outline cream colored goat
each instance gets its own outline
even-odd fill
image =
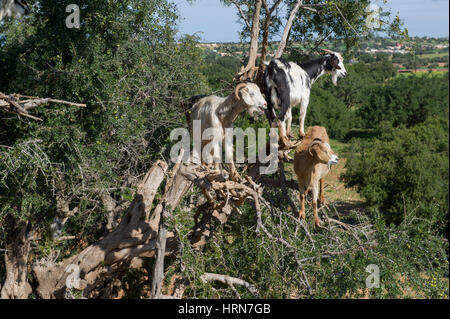
[[[337,156],[331,149],[328,136],[325,127],[315,126],[308,129],[306,135],[301,144],[297,147],[294,162],[294,169],[297,176],[299,186],[301,207],[299,214],[299,219],[305,219],[305,201],[308,191],[311,190],[313,197],[313,204],[315,227],[320,226],[320,220],[318,214],[318,201],[320,192],[320,201],[323,205],[325,201],[324,194],[324,178],[330,171],[332,165],[338,164],[339,160]]]
[[[194,149],[193,155],[194,161],[198,162],[202,159],[201,161],[210,164],[214,162],[216,171],[218,170],[221,162],[222,152],[220,144],[225,141],[225,129],[233,127],[233,123],[240,114],[246,111],[249,115],[254,116],[255,113],[264,113],[267,108],[267,104],[258,86],[253,83],[241,83],[235,89],[234,93],[226,97],[219,97],[214,95],[203,97],[195,97],[190,100],[193,104],[191,113],[188,119],[189,122],[194,121],[200,121],[201,125],[201,134],[204,135],[205,130],[212,129],[216,132],[214,139],[202,139],[201,150]],[[231,176],[233,180],[237,180],[238,176],[233,160],[230,164]],[[228,152],[227,157],[233,159],[233,149],[232,145],[225,145],[225,152]],[[212,144],[211,151],[204,154],[206,158],[201,157],[200,154],[204,152],[204,147],[209,144]]]

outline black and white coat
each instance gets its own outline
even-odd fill
[[[20,17],[27,14],[30,10],[30,9],[25,0],[0,0],[0,22],[5,17],[15,16]]]
[[[268,110],[267,115],[272,126],[278,125],[280,132],[280,138],[283,144],[289,145],[288,136],[291,136],[292,113],[292,108],[297,105],[300,105],[300,119],[299,123],[300,127],[299,136],[304,138],[305,134],[304,126],[307,109],[309,104],[311,88],[315,81],[325,74],[332,73],[332,81],[336,85],[338,77],[345,77],[347,73],[344,65],[342,56],[338,53],[334,53],[301,64],[299,65],[293,62],[288,62],[281,59],[273,59],[266,68],[264,76],[265,86],[265,93],[268,104]],[[278,110],[278,117],[275,110]],[[275,121],[277,117],[279,121]]]

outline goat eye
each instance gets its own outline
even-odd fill
[[[256,95],[254,93],[250,93],[250,97],[254,97]]]

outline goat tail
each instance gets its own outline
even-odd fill
[[[183,110],[185,114],[187,122],[190,127],[191,124],[191,119],[190,115],[192,107],[201,99],[207,96],[208,95],[198,95],[192,97],[187,100],[182,102],[180,106]]]

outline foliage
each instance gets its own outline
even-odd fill
[[[323,211],[326,216],[344,221],[350,225],[351,231],[346,230],[337,225],[325,222],[325,229],[313,230],[310,222],[302,226],[288,210],[287,204],[283,203],[281,190],[268,190],[265,195],[277,209],[263,213],[263,221],[267,229],[277,238],[281,238],[294,247],[295,250],[256,231],[253,206],[245,206],[242,216],[234,216],[227,225],[212,228],[214,240],[210,240],[204,250],[198,251],[192,249],[187,238],[192,226],[189,213],[178,211],[176,217],[171,221],[172,227],[178,231],[183,243],[182,255],[175,265],[190,282],[185,294],[191,298],[236,298],[236,292],[224,285],[215,283],[205,283],[198,279],[205,272],[222,273],[241,278],[257,286],[261,298],[358,298],[362,297],[377,298],[448,298],[448,281],[442,278],[448,273],[448,262],[447,258],[448,242],[442,240],[439,234],[435,233],[430,222],[413,217],[399,226],[386,227],[382,215],[376,214],[371,217],[359,210],[349,211],[342,215],[333,206]],[[370,275],[366,271],[366,267],[373,264],[378,265],[381,273],[381,288],[366,289],[366,278]],[[237,293],[244,298],[254,298],[245,288],[236,287]],[[312,221],[312,211],[307,209],[307,220]],[[302,268],[297,264],[300,259]]]
[[[156,159],[167,154],[169,129],[186,125],[183,113],[179,107],[179,102],[208,88],[201,71],[201,51],[196,45],[197,39],[188,36],[177,39],[176,21],[177,13],[171,1],[113,1],[105,0],[87,3],[83,1],[61,1],[61,5],[55,6],[53,1],[43,0],[26,22],[10,21],[0,26],[3,35],[0,50],[0,91],[65,99],[87,103],[86,109],[55,105],[53,109],[39,108],[35,112],[44,122],[5,118],[0,119],[0,225],[10,213],[23,220],[30,220],[45,243],[50,232],[50,227],[55,217],[62,218],[63,212],[57,200],[67,202],[70,209],[79,212],[64,226],[64,234],[76,234],[90,242],[95,240],[104,232],[105,208],[102,199],[106,194],[116,202],[129,200],[136,183]],[[65,28],[63,17],[67,17],[64,8],[70,2],[81,6],[83,26],[80,30]],[[2,228],[1,247],[7,229]]]
[[[203,73],[206,77],[208,79],[208,83],[210,87],[214,92],[222,90],[229,86],[230,81],[239,70],[241,66],[241,62],[238,58],[231,56],[225,56],[223,57],[213,52],[205,52],[204,62],[205,66],[204,67]]]
[[[385,215],[387,221],[397,223],[405,220],[411,216],[416,216],[430,220],[435,227],[442,231],[448,227],[449,211],[448,195],[449,191],[449,152],[448,119],[430,119],[424,123],[410,128],[399,128],[383,135],[378,139],[369,142],[355,141],[348,152],[347,170],[345,177],[348,187],[356,186],[371,207],[380,209]]]
[[[362,119],[364,127],[383,130],[390,127],[397,127],[404,125],[410,127],[422,123],[430,116],[437,116],[448,117],[449,101],[448,73],[438,76],[421,76],[397,77],[392,79],[387,83],[381,83],[371,88],[370,91],[366,91],[366,97],[363,101],[362,107],[358,110],[358,114]]]
[[[180,102],[193,95],[217,92],[224,96],[232,92],[231,78],[243,63],[240,57],[224,56],[199,48],[195,37],[177,35],[177,6],[170,0],[85,1],[81,0],[59,1],[41,0],[24,22],[9,20],[0,25],[0,90],[88,103],[86,110],[65,106],[43,107],[33,110],[44,122],[36,122],[14,117],[0,119],[0,260],[4,258],[5,239],[9,230],[4,225],[8,215],[32,223],[36,235],[30,262],[56,252],[60,260],[76,253],[105,234],[107,209],[103,199],[107,195],[118,205],[132,201],[135,186],[155,160],[166,157],[170,146],[168,135],[171,129],[186,125]],[[168,222],[171,231],[176,232],[181,244],[180,254],[166,259],[166,287],[174,273],[190,280],[185,298],[221,298],[252,297],[247,289],[200,281],[203,272],[219,273],[241,278],[257,286],[261,298],[448,298],[448,256],[448,242],[442,234],[448,225],[448,119],[448,76],[395,77],[395,70],[386,56],[379,55],[368,63],[348,64],[348,77],[340,80],[335,88],[325,76],[313,88],[306,124],[326,126],[330,137],[345,140],[355,129],[365,133],[376,131],[371,140],[353,140],[348,155],[346,179],[348,186],[356,186],[367,201],[368,209],[340,209],[332,205],[321,210],[325,229],[312,230],[312,212],[308,204],[307,223],[299,223],[287,203],[282,189],[264,189],[264,196],[274,209],[263,209],[263,224],[273,236],[284,241],[274,240],[256,229],[254,206],[248,202],[224,225],[213,225],[207,245],[200,251],[191,248],[188,236],[194,226],[191,198],[203,196],[194,187]],[[292,37],[310,47],[333,29],[337,45],[351,49],[358,40],[342,20],[332,1],[328,1],[322,16],[304,10],[294,25]],[[144,268],[129,270],[121,279],[125,299],[148,297],[152,259],[145,259]],[[364,30],[366,1],[340,1],[339,8],[359,32]],[[82,29],[68,29],[64,26],[65,6],[71,2],[82,8]],[[75,235],[76,239],[63,242],[55,241],[54,220],[63,216],[62,201],[75,213],[63,227],[61,235]],[[376,264],[381,270],[382,288],[366,290],[366,266]],[[254,119],[243,115],[236,122],[236,127],[270,127],[264,116]],[[284,11],[278,10],[270,31],[280,30]],[[398,31],[401,22],[395,18],[388,27]],[[0,265],[0,284],[4,281],[5,269],[3,261]],[[329,218],[345,222],[347,226],[333,222]],[[301,53],[291,50],[292,56],[301,57]],[[297,192],[289,191],[290,198],[296,198]],[[294,1],[284,1],[289,9]]]
[[[378,17],[381,23],[370,26],[366,23],[371,12],[367,9],[371,1],[363,0],[348,0],[332,1],[314,0],[307,3],[315,10],[308,10],[302,7],[294,21],[290,35],[291,40],[303,44],[302,50],[307,51],[311,50],[328,38],[341,39],[345,41],[346,49],[349,50],[355,47],[360,43],[361,35],[369,36],[381,31],[395,36],[404,37],[408,37],[408,31],[402,29],[403,25],[401,19],[397,16],[392,17],[392,12],[380,9]],[[287,19],[299,0],[284,0],[280,6],[275,11],[272,16],[272,22],[270,26],[269,39],[275,40],[276,36],[284,29]],[[251,23],[254,11],[255,0],[238,0],[234,1],[226,0],[221,0],[225,5],[230,6],[235,4],[239,5],[246,19]],[[250,33],[247,25],[242,18],[238,9],[236,11],[239,21],[243,26],[241,33],[241,38],[247,38]],[[260,25],[264,25],[265,15],[265,10],[261,11]],[[272,8],[277,1],[273,0],[267,0],[268,8]]]
[[[356,119],[354,111],[348,108],[342,101],[338,99],[329,91],[318,88],[311,91],[311,101],[306,120],[306,126],[320,125],[327,128],[327,132],[330,138],[343,139],[346,135],[354,126]]]

